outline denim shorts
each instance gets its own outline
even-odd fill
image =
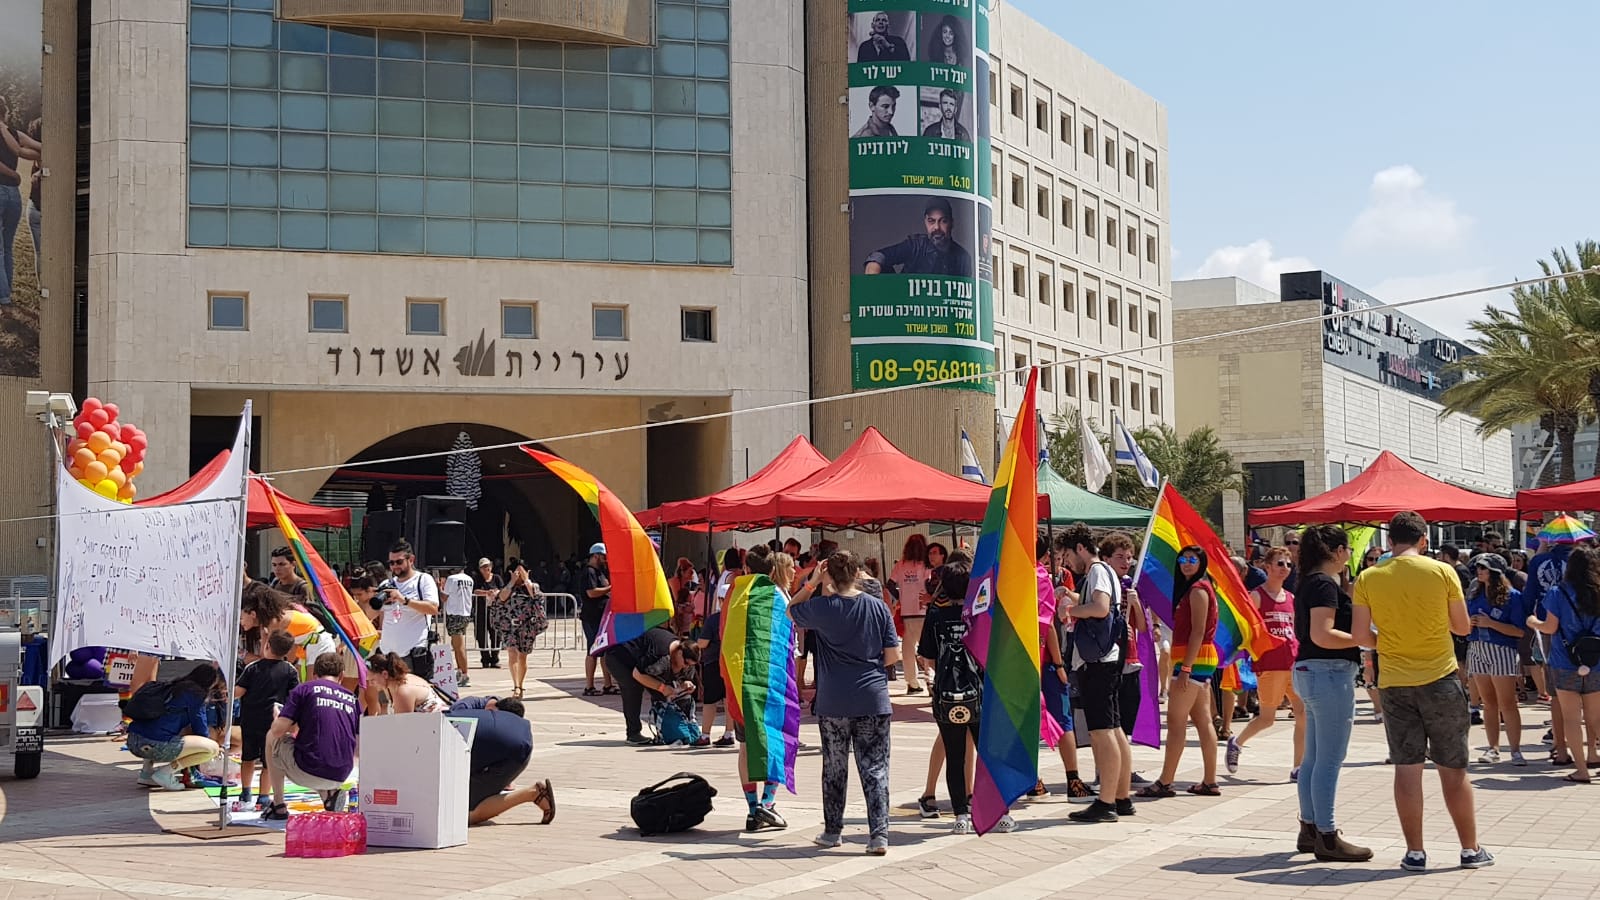
[[[182,753],[184,743],[181,737],[166,741],[154,741],[130,731],[127,735],[126,745],[129,752],[135,757],[158,763],[168,763],[177,760]]]
[[[1560,669],[1552,668],[1550,671],[1553,677],[1551,687],[1556,690],[1580,694],[1600,693],[1600,670],[1591,670],[1586,676],[1580,676],[1576,669]]]

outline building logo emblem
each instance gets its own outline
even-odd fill
[[[484,329],[480,329],[480,335],[476,341],[462,346],[453,358],[459,373],[464,376],[491,377],[495,375],[495,359],[496,341],[490,340],[485,344],[486,334]]]

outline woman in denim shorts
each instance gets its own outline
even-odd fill
[[[1583,722],[1600,723],[1600,665],[1591,668],[1580,659],[1588,645],[1600,640],[1600,550],[1578,546],[1569,555],[1563,581],[1550,589],[1543,600],[1544,616],[1529,615],[1527,626],[1551,637],[1548,655],[1554,689],[1561,709],[1567,747],[1576,770],[1565,777],[1569,782],[1590,783],[1592,767],[1600,763],[1587,758]]]

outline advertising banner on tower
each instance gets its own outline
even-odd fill
[[[992,301],[988,33],[991,0],[849,0],[848,92],[849,136],[852,387],[855,391],[973,376],[948,387],[992,392],[995,366]]]
[[[40,375],[40,318],[41,296],[39,276],[41,158],[42,64],[43,14],[41,0],[10,0],[2,5],[7,14],[0,30],[0,376],[36,378]]]

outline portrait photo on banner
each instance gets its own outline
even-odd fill
[[[968,67],[972,65],[971,37],[964,22],[954,15],[923,14],[919,39],[920,59],[931,64]]]
[[[873,11],[850,14],[850,42],[847,52],[847,63],[899,62],[912,61],[915,57],[915,46],[917,39],[917,22],[915,13],[899,11]]]
[[[850,136],[857,138],[906,137],[919,135],[918,88],[913,85],[875,85],[849,88]]]
[[[974,201],[958,194],[917,194],[860,195],[852,199],[851,248],[852,274],[926,274],[975,277],[973,257]],[[880,271],[869,272],[869,263],[876,263]]]
[[[40,286],[40,228],[42,96],[42,0],[16,0],[6,5],[7,14],[0,30],[0,252],[0,354],[0,376],[35,378],[40,374],[41,291]]]

